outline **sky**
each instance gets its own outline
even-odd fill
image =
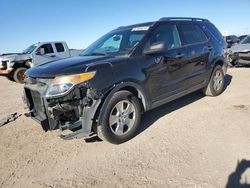
[[[228,32],[231,34],[250,34],[250,0],[181,0],[175,1],[171,0],[40,0],[0,0],[0,53],[15,52],[21,52],[30,45],[37,42],[52,41],[66,41],[70,48],[81,49],[85,48],[100,37],[111,30],[121,26],[151,21],[155,21],[163,17],[199,17],[206,18],[215,24],[222,33]]]

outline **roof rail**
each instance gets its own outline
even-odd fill
[[[159,21],[163,21],[178,20],[183,20],[198,21],[209,21],[206,19],[200,18],[186,17],[164,17],[160,19],[159,20]]]
[[[135,24],[131,25],[124,26],[120,26],[116,29],[121,29],[129,27],[135,27],[146,26],[146,25],[150,26],[155,22],[146,22],[144,23]]]

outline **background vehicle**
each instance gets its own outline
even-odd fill
[[[61,136],[65,139],[87,137],[94,133],[104,140],[117,144],[127,141],[135,135],[140,123],[141,113],[157,107],[197,90],[202,89],[205,95],[216,96],[222,93],[224,84],[224,78],[227,68],[224,52],[226,45],[223,37],[216,27],[206,19],[192,18],[163,18],[158,21],[117,28],[104,36],[88,47],[80,56],[65,59],[37,66],[27,71],[27,81],[25,85],[25,91],[24,100],[28,107],[29,111],[26,115],[31,117],[39,122],[45,131],[60,128],[61,130],[78,128],[78,130],[68,135]]]
[[[0,73],[1,75],[5,75],[10,79],[15,81],[19,83],[23,83],[24,81],[24,74],[27,69],[33,66],[34,66],[52,61],[58,60],[63,58],[67,58],[73,56],[79,55],[79,53],[83,50],[70,50],[67,45],[66,42],[60,41],[56,41],[58,42],[41,42],[34,44],[30,46],[21,53],[16,53],[2,54],[0,57]]]
[[[239,44],[232,46],[232,47],[230,51],[231,62],[230,62],[232,66],[243,65],[250,65],[250,35],[247,35]]]
[[[249,35],[241,35],[238,37],[239,41],[241,41],[247,36]]]
[[[227,43],[227,47],[230,48],[235,44],[239,42],[241,40],[235,35],[230,35],[225,37]]]

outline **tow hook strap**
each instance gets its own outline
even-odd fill
[[[0,127],[1,127],[11,122],[16,120],[16,119],[22,115],[23,114],[19,114],[18,112],[14,112],[16,113],[13,113],[7,116],[7,117],[0,120]]]

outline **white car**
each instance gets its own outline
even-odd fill
[[[5,75],[10,79],[15,81],[19,83],[23,83],[25,78],[24,74],[27,69],[34,66],[50,62],[52,61],[79,55],[80,54],[82,50],[73,50],[69,49],[67,44],[63,41],[56,41],[54,42],[41,42],[34,44],[30,46],[21,53],[3,54],[0,57],[0,73],[1,75]]]
[[[231,60],[230,62],[232,66],[245,65],[250,65],[250,35],[248,35],[238,44],[234,45],[230,50],[231,50],[230,53]]]

